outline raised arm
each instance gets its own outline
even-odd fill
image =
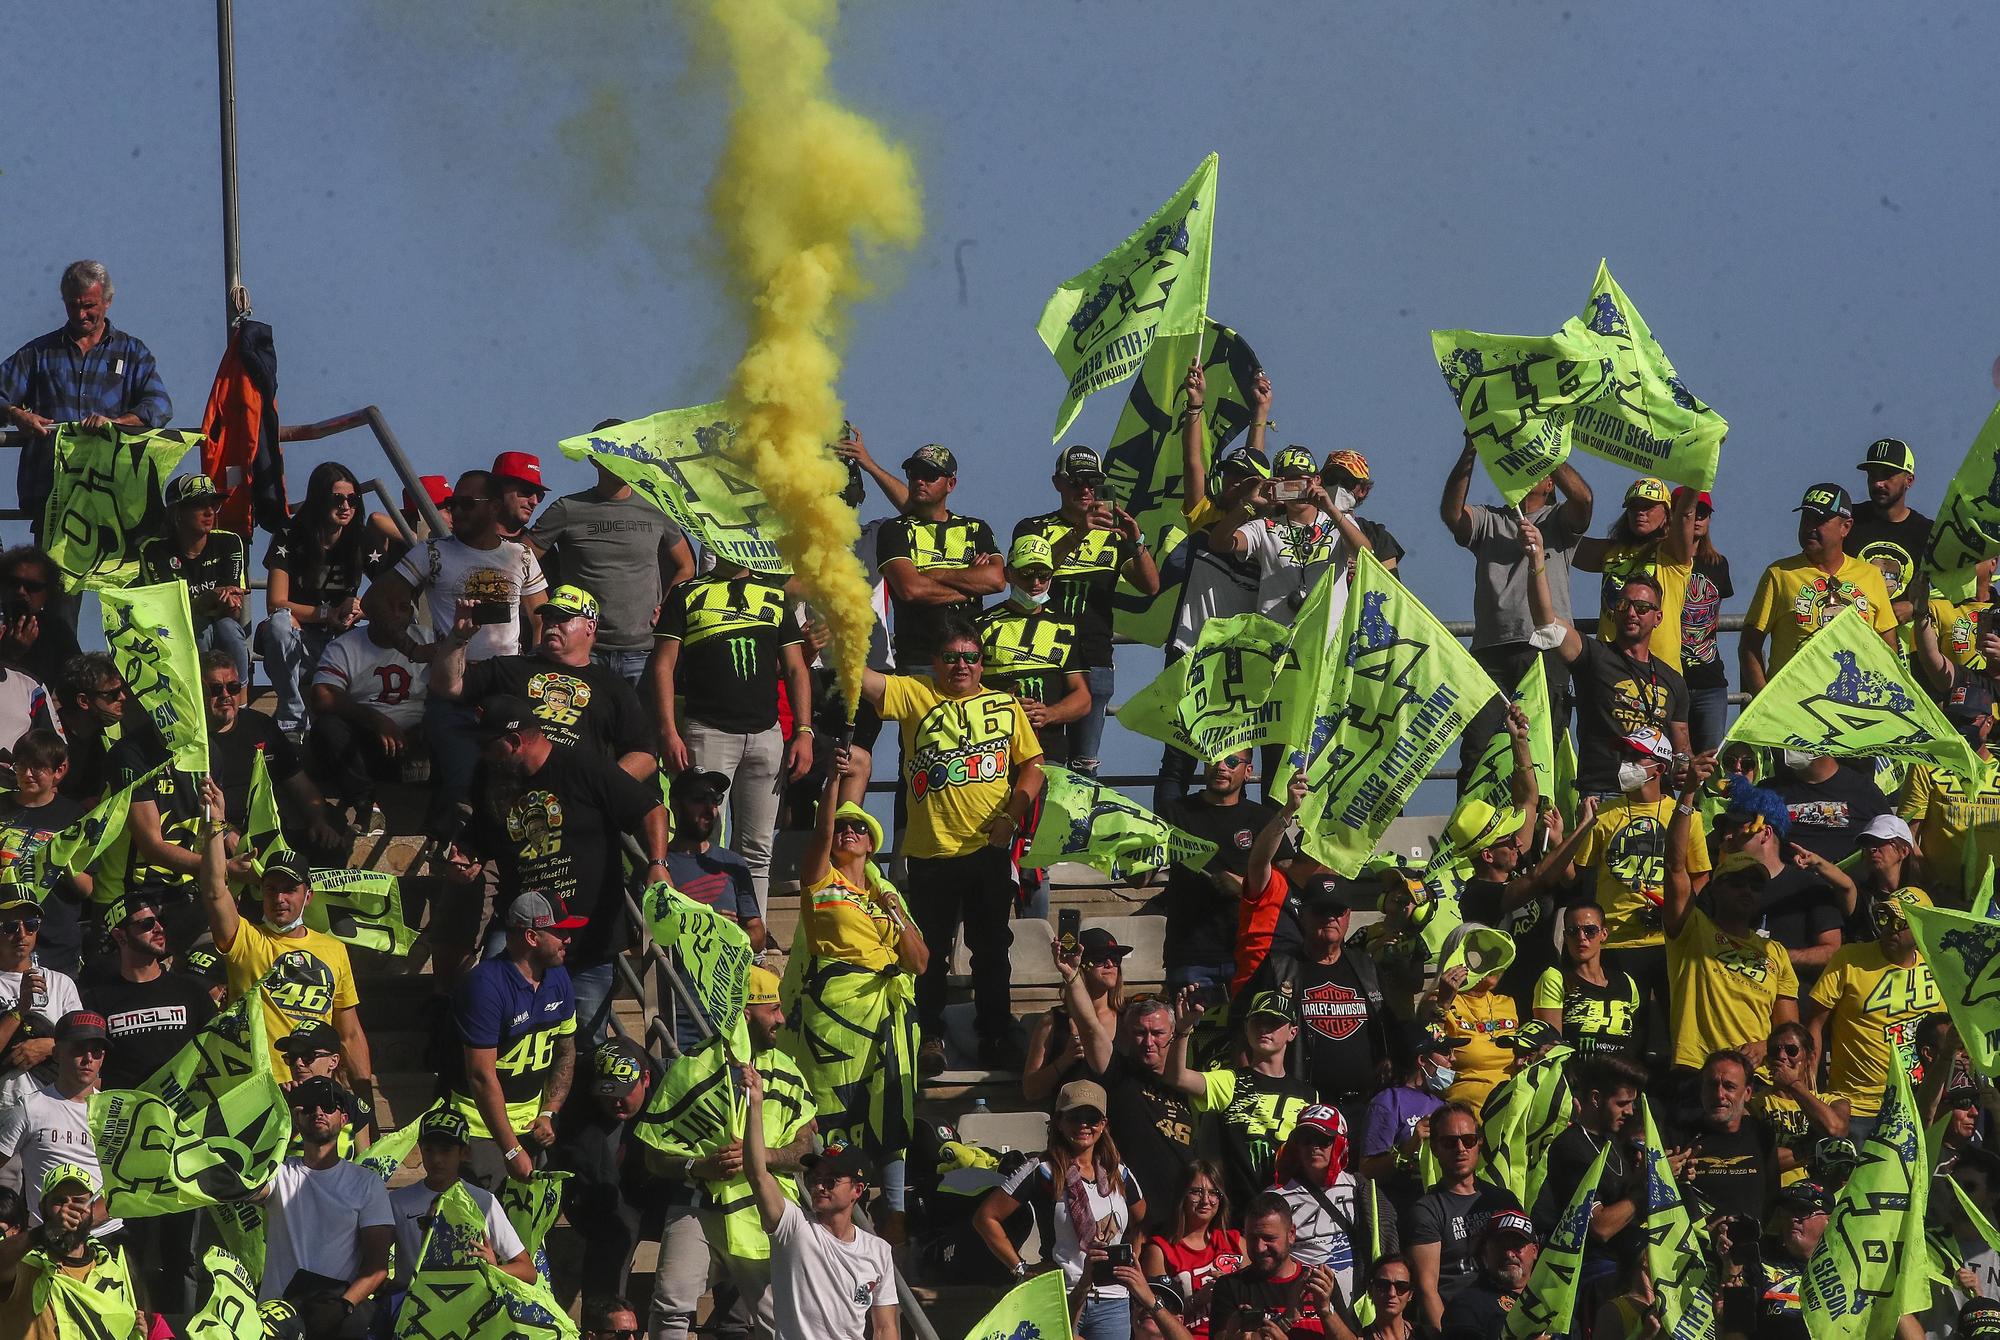
[[[1286,801],[1258,833],[1247,860],[1242,887],[1248,896],[1255,898],[1269,882],[1278,852],[1289,825],[1300,809],[1309,788],[1302,770],[1294,772],[1288,785]]]
[[[747,1065],[742,1069],[746,1100],[746,1117],[744,1122],[743,1149],[744,1174],[752,1189],[760,1217],[767,1233],[774,1232],[782,1220],[786,1199],[782,1188],[771,1172],[762,1116],[763,1090],[761,1076],[754,1067]]]
[[[1670,565],[1678,566],[1692,563],[1695,550],[1698,496],[1694,489],[1683,489],[1670,512],[1665,531],[1658,544],[1657,555]]]
[[[1556,649],[1565,663],[1573,663],[1583,654],[1582,637],[1573,624],[1557,619],[1547,576],[1545,543],[1538,527],[1523,518],[1519,524],[1521,541],[1529,568],[1528,596],[1531,618],[1537,630],[1558,624],[1563,630],[1562,640]]]
[[[216,949],[226,954],[238,935],[240,920],[235,899],[228,886],[224,815],[225,802],[221,791],[212,778],[205,778],[202,785],[204,817],[198,834],[202,849],[197,877],[197,886]]]
[[[1662,916],[1663,931],[1669,940],[1678,936],[1686,922],[1692,903],[1694,888],[1688,869],[1688,841],[1702,786],[1715,769],[1715,752],[1709,751],[1690,760],[1686,780],[1676,804],[1666,837],[1666,864]]]
[[[826,878],[830,871],[841,782],[851,757],[850,749],[841,746],[836,752],[833,766],[829,768],[818,806],[817,821],[800,860],[798,878],[802,889],[811,888]],[[803,903],[809,907],[810,899],[803,899]]]
[[[1588,529],[1592,518],[1594,499],[1590,487],[1574,466],[1566,462],[1554,471],[1553,477],[1557,490],[1565,497],[1561,509],[1562,517],[1571,532],[1579,535]]]
[[[1196,987],[1184,987],[1175,1003],[1174,1032],[1162,1077],[1165,1086],[1195,1098],[1202,1098],[1207,1088],[1201,1072],[1190,1069],[1187,1064],[1189,1037],[1198,1025],[1205,1009]]]
[[[899,513],[905,510],[908,499],[908,488],[905,480],[879,464],[868,451],[861,433],[850,423],[845,426],[843,437],[834,446],[835,453],[856,464],[874,481],[892,507]]]
[[[1472,531],[1471,516],[1466,505],[1470,482],[1477,459],[1477,454],[1468,434],[1465,446],[1447,476],[1440,502],[1439,512],[1442,522],[1451,533],[1455,542],[1462,546],[1470,540]]]
[[[1183,516],[1193,516],[1207,499],[1207,463],[1204,458],[1205,424],[1203,413],[1206,392],[1205,375],[1198,358],[1192,361],[1182,384],[1184,403],[1181,419],[1181,438],[1184,493],[1182,506]]]
[[[1930,579],[1927,571],[1920,571],[1910,582],[1908,594],[1913,606],[1914,658],[1928,686],[1941,694],[1950,685],[1951,665],[1940,646],[1930,605]]]
[[[1104,1024],[1090,999],[1080,973],[1080,949],[1065,951],[1058,941],[1051,946],[1058,972],[1061,977],[1063,1001],[1070,1018],[1073,1031],[1080,1044],[1082,1057],[1092,1072],[1102,1076],[1108,1069],[1113,1056],[1113,1039],[1111,1031]]]
[[[1275,395],[1273,384],[1264,369],[1259,367],[1253,377],[1250,390],[1251,422],[1247,430],[1245,447],[1249,452],[1262,453],[1266,450],[1267,431],[1271,425],[1271,409]]]

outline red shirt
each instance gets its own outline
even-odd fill
[[[1217,1277],[1234,1273],[1243,1267],[1241,1235],[1235,1229],[1212,1229],[1202,1248],[1189,1248],[1177,1240],[1160,1237],[1151,1240],[1161,1249],[1167,1270],[1189,1298]],[[1205,1308],[1199,1317],[1188,1319],[1187,1328],[1192,1336],[1203,1337],[1210,1335],[1210,1318]]]

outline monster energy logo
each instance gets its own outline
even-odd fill
[[[757,662],[755,640],[752,636],[730,636],[727,640],[732,672],[739,678],[748,679],[754,676]]]

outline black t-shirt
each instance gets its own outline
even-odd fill
[[[1149,1210],[1156,1222],[1171,1221],[1174,1191],[1186,1166],[1196,1157],[1197,1118],[1187,1095],[1166,1085],[1161,1077],[1123,1053],[1115,1053],[1101,1080],[1108,1100],[1107,1124],[1121,1157],[1149,1198]]]
[[[1447,1303],[1474,1281],[1478,1272],[1476,1243],[1489,1217],[1500,1210],[1517,1207],[1517,1201],[1508,1191],[1480,1180],[1472,1193],[1460,1194],[1434,1188],[1423,1195],[1412,1208],[1405,1246],[1439,1243],[1439,1293]]]
[[[1811,947],[1826,930],[1840,928],[1843,918],[1834,891],[1815,874],[1788,864],[1777,875],[1768,881],[1759,896],[1759,908],[1763,928],[1772,940],[1788,949],[1801,949]]]
[[[386,557],[390,542],[372,531],[358,518],[349,525],[354,538],[344,537],[328,549],[314,553],[304,552],[307,544],[318,550],[317,541],[302,536],[298,531],[273,536],[264,553],[262,562],[267,571],[285,571],[289,578],[289,598],[294,604],[330,605],[358,595],[365,577],[379,569]]]
[[[1503,1334],[1507,1318],[1518,1302],[1520,1294],[1504,1289],[1482,1272],[1458,1293],[1448,1298],[1441,1319],[1441,1340],[1493,1340]]]
[[[1073,622],[1077,629],[1076,663],[1079,669],[1112,664],[1113,606],[1125,542],[1117,532],[1109,530],[1088,530],[1060,566],[1051,583],[1049,609],[1059,617]],[[1013,540],[1032,533],[1046,539],[1053,546],[1077,529],[1058,512],[1023,519],[1014,527]]]
[[[274,788],[300,772],[298,751],[265,712],[243,707],[230,731],[217,733],[211,726],[208,734],[211,775],[224,795],[227,822],[241,829],[247,820],[248,793],[256,754],[262,752]]]
[[[1723,687],[1727,685],[1727,671],[1716,639],[1721,602],[1733,597],[1734,591],[1727,558],[1718,554],[1714,563],[1694,562],[1689,578],[1682,605],[1682,675],[1689,689]]]
[[[1785,770],[1763,784],[1785,799],[1790,818],[1789,840],[1837,864],[1855,853],[1858,835],[1874,817],[1892,812],[1890,802],[1874,779],[1872,765],[1867,772],[1841,764],[1823,783],[1808,783]]]
[[[622,676],[594,662],[579,668],[561,665],[534,654],[495,657],[466,666],[462,698],[475,706],[493,694],[509,694],[525,698],[550,741],[561,748],[589,747],[616,761],[623,753],[648,749],[646,717],[634,690]]]
[[[1602,987],[1573,976],[1565,976],[1563,994],[1563,1039],[1581,1055],[1615,1057],[1643,1063],[1640,1051],[1644,1034],[1641,997],[1635,981],[1622,970],[1606,969],[1606,982]]]
[[[1234,1317],[1246,1309],[1255,1309],[1268,1319],[1278,1321],[1289,1337],[1307,1337],[1327,1334],[1312,1298],[1303,1291],[1307,1272],[1302,1264],[1293,1261],[1292,1272],[1281,1279],[1268,1279],[1246,1270],[1217,1277],[1213,1280],[1209,1309],[1212,1333],[1220,1334],[1224,1318]]]
[[[39,681],[54,695],[60,690],[62,670],[69,659],[79,653],[80,647],[73,627],[58,611],[45,608],[34,616],[39,624],[35,641],[18,659],[8,663]]]
[[[1632,1147],[1619,1136],[1598,1137],[1573,1124],[1548,1147],[1546,1176],[1532,1215],[1537,1229],[1546,1240],[1567,1210],[1601,1148],[1607,1148],[1604,1168],[1598,1184],[1599,1205],[1611,1205],[1623,1200],[1632,1200],[1642,1212],[1608,1242],[1601,1242],[1593,1233],[1585,1237],[1585,1259],[1621,1258],[1641,1240],[1646,1188],[1644,1165]]]
[[[53,882],[34,891],[41,904],[42,927],[36,944],[40,965],[74,975],[80,965],[83,946],[82,903],[67,879],[50,862],[46,872]],[[48,804],[35,808],[20,806],[13,795],[0,800],[0,861],[10,866],[27,861],[59,831],[80,820],[86,812],[85,805],[59,792]]]
[[[784,646],[802,644],[803,637],[782,586],[753,573],[733,578],[709,578],[676,586],[663,601],[654,636],[680,641],[674,684],[684,700],[684,718],[731,734],[758,734],[776,725]]]
[[[190,604],[198,623],[211,620],[222,612],[214,593],[223,587],[245,588],[247,584],[247,557],[245,540],[233,531],[217,529],[209,533],[200,555],[190,559],[181,554],[172,537],[154,540],[141,547],[139,584],[182,580],[187,584]]]
[[[1578,739],[1577,789],[1582,793],[1617,792],[1617,767],[1630,752],[1622,738],[1647,727],[1668,735],[1669,722],[1687,723],[1689,700],[1686,685],[1678,673],[1654,657],[1640,661],[1587,634],[1581,640],[1581,653],[1570,668],[1577,703]]]
[[[526,778],[503,777],[482,769],[485,785],[474,788],[483,800],[472,845],[498,863],[500,886],[495,911],[498,916],[520,891],[532,889],[564,898],[571,913],[589,918],[589,925],[577,931],[569,959],[571,969],[601,963],[621,947],[623,865],[616,838],[623,832],[637,833],[645,816],[662,803],[658,789],[641,784],[595,751],[552,751],[540,770]]]
[[[1240,899],[1212,882],[1207,872],[1220,870],[1242,877],[1256,836],[1277,811],[1269,805],[1244,798],[1229,806],[1209,804],[1198,791],[1172,802],[1163,817],[1188,833],[1215,844],[1216,851],[1203,872],[1177,864],[1170,868],[1164,895],[1167,917],[1163,958],[1167,967],[1230,963],[1235,955]],[[1278,860],[1286,860],[1287,848],[1281,844]]]
[[[1369,1026],[1369,1004],[1350,952],[1346,952],[1332,965],[1301,962],[1299,982],[1300,1035],[1305,1061],[1303,1073],[1323,1103],[1352,1108],[1376,1089],[1376,1042],[1381,1030]]]
[[[135,702],[128,702],[126,711],[117,728],[115,737],[98,736],[105,746],[104,767],[102,781],[107,792],[130,784],[171,758],[171,753],[158,729],[144,711],[138,710]]]
[[[1553,899],[1543,896],[1532,897],[1508,914],[1500,911],[1506,885],[1495,881],[1472,878],[1461,887],[1459,899],[1463,919],[1502,930],[1514,939],[1517,957],[1501,976],[1499,990],[1524,1006],[1531,1000],[1533,989],[1545,969],[1558,963],[1559,950],[1550,936],[1553,925]]]
[[[103,1087],[110,1089],[137,1088],[167,1063],[195,1033],[215,1015],[215,1007],[203,983],[182,972],[165,972],[149,982],[130,982],[115,973],[85,979],[80,990],[86,1007],[104,1016],[110,1040],[103,1066]]]
[[[908,516],[898,516],[884,521],[877,535],[877,566],[885,570],[891,562],[907,560],[919,572],[940,568],[969,568],[980,556],[999,553],[989,524],[977,518],[953,515],[935,523]],[[920,673],[932,664],[939,627],[944,620],[954,615],[968,617],[980,611],[982,601],[972,596],[944,605],[918,604],[892,598],[894,621],[893,644],[898,668],[907,673]]]
[[[1067,673],[1088,668],[1077,657],[1077,627],[1047,606],[1026,613],[1007,601],[981,612],[975,619],[983,651],[983,686],[1006,692],[1026,701],[1052,705],[1068,693]]]
[[[1215,1113],[1216,1139],[1227,1184],[1225,1191],[1232,1205],[1246,1205],[1257,1192],[1271,1188],[1281,1130],[1288,1130],[1299,1112],[1316,1101],[1309,1083],[1286,1076],[1268,1076],[1246,1066],[1233,1068],[1234,1088],[1230,1103]]]
[[[1931,519],[1913,510],[1902,522],[1892,522],[1883,517],[1873,501],[1855,505],[1850,533],[1843,546],[1846,552],[1873,563],[1882,571],[1885,585],[1892,600],[1901,598],[1925,550],[1932,524]]]
[[[1750,1217],[1762,1225],[1772,1208],[1780,1177],[1774,1133],[1764,1124],[1746,1114],[1733,1134],[1701,1126],[1685,1129],[1674,1143],[1693,1146],[1695,1151],[1680,1181],[1691,1202],[1698,1196],[1702,1205],[1690,1207],[1697,1218],[1704,1213]]]
[[[1398,561],[1407,553],[1387,527],[1381,522],[1354,515],[1353,520],[1370,542],[1371,552],[1375,558],[1385,564]]]

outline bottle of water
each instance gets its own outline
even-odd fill
[[[976,1115],[985,1115],[990,1111],[987,1099],[983,1096],[976,1097],[972,1112]]]
[[[30,969],[36,971],[38,984],[32,993],[29,1003],[30,1007],[39,1010],[47,1006],[47,991],[45,983],[39,976],[39,955],[38,951],[31,952],[29,965]]]

